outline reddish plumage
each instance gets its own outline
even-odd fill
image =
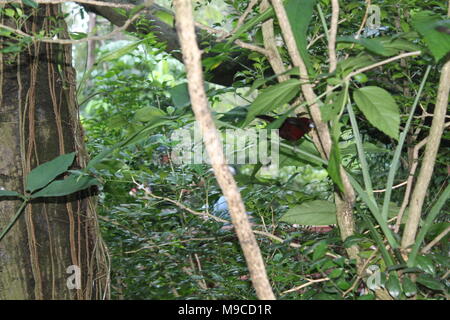
[[[304,117],[288,117],[279,128],[279,133],[280,137],[289,141],[296,141],[300,139],[312,129],[314,125],[311,119]],[[264,120],[270,123],[276,120],[275,118],[270,116],[264,115],[258,115],[257,118]]]

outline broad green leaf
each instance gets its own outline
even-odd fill
[[[368,86],[355,90],[353,96],[358,107],[362,112],[370,123],[378,129],[394,139],[398,139],[399,133],[400,117],[399,108],[391,94],[381,88],[374,86]]]
[[[74,160],[75,156],[75,152],[70,153],[62,155],[52,160],[42,164],[32,170],[28,175],[26,179],[27,182],[25,190],[31,192],[31,193],[47,185],[57,177],[66,171],[72,164]]]
[[[256,115],[266,114],[271,111],[277,108],[282,106],[287,103],[291,100],[299,93],[300,87],[300,81],[295,79],[291,79],[275,85],[274,85],[262,90],[261,91],[258,96],[250,106],[248,112],[245,124],[246,125],[255,119]]]
[[[303,166],[306,164],[311,164],[317,166],[322,166],[323,162],[318,160],[322,158],[320,158],[320,154],[313,143],[305,139],[297,146],[295,146],[295,151],[289,149],[282,145],[280,145],[279,154],[279,167],[294,166]]]
[[[339,62],[338,63],[337,68],[338,72],[342,73],[342,77],[346,76],[349,73],[356,70],[357,69],[362,68],[374,63],[375,59],[368,54],[364,53],[354,57],[350,57],[346,59]]]
[[[333,279],[337,278],[341,276],[344,270],[343,268],[337,268],[335,269],[329,274],[329,278]]]
[[[344,36],[340,37],[337,37],[336,41],[339,42],[353,43],[361,45],[367,50],[379,55],[384,56],[390,56],[392,52],[392,50],[387,50],[379,39],[373,39],[363,38],[357,39],[351,36]]]
[[[331,130],[331,134],[332,144],[327,169],[328,174],[332,180],[342,192],[344,189],[343,184],[340,173],[341,160],[341,156],[339,146],[339,139],[341,130],[340,129],[341,125],[338,121],[338,117],[337,114],[334,118],[333,123]],[[347,95],[344,93],[344,100],[346,99]]]
[[[15,191],[4,190],[0,190],[0,197],[18,197],[22,198],[23,196],[23,195]]]
[[[361,235],[353,235],[346,238],[343,244],[345,248],[348,248],[354,245],[358,245],[367,240],[368,239]]]
[[[177,109],[186,107],[190,105],[190,96],[188,90],[187,83],[183,83],[169,89],[170,94],[174,105]]]
[[[401,292],[401,287],[400,282],[398,277],[395,273],[391,273],[389,276],[389,277],[385,284],[386,289],[388,290],[390,295],[394,298],[398,298],[400,296]]]
[[[450,50],[450,35],[444,32],[440,32],[439,29],[445,27],[450,28],[450,20],[441,20],[439,15],[429,11],[423,11],[415,14],[412,18],[412,24],[415,30],[422,36],[425,43],[430,50],[435,59],[436,62],[445,56]]]
[[[340,172],[341,157],[338,144],[337,141],[333,141],[332,148],[331,146],[330,158],[329,158],[327,170],[329,175],[332,180],[338,187],[341,191],[344,189],[343,184],[341,177]]]
[[[165,112],[158,108],[149,106],[150,107],[145,107],[140,109],[136,111],[134,116],[134,120],[144,122],[148,122],[150,121],[155,122],[162,118],[162,117],[167,116]]]
[[[26,5],[27,5],[36,9],[37,7],[38,9],[38,5],[35,1],[31,0],[22,0],[22,2]]]
[[[434,275],[436,271],[435,268],[433,261],[429,256],[419,255],[416,258],[416,267],[429,274]]]
[[[248,108],[243,106],[238,106],[227,112],[220,118],[220,121],[222,121],[230,124],[236,127],[241,127],[241,126],[244,122],[246,118],[248,110]]]
[[[364,142],[363,145],[365,153],[369,154],[370,153],[376,154],[381,153],[385,153],[390,152],[390,150],[376,146],[376,145],[369,142]],[[340,151],[342,156],[357,155],[357,148],[355,143],[352,143],[344,147],[340,147]]]
[[[399,208],[396,203],[392,202],[389,203],[388,212],[388,218],[392,218],[397,217],[400,210],[400,206]],[[406,208],[403,214],[401,222],[402,224],[406,223],[407,220],[409,215],[409,210],[410,209]]]
[[[325,256],[328,246],[327,242],[324,240],[322,240],[314,246],[313,259],[314,261],[319,259]]]
[[[136,41],[129,44],[114,51],[108,53],[102,56],[95,64],[99,64],[105,62],[114,60],[119,58],[135,50],[143,41],[148,40],[146,39],[143,39]]]
[[[74,32],[70,33],[70,35],[71,39],[78,40],[85,38],[88,36],[87,33],[79,32]]]
[[[240,27],[227,42],[228,47],[230,45],[243,34],[252,29],[258,24],[265,21],[266,20],[271,18],[274,16],[274,12],[272,7],[270,7],[270,8],[266,10],[261,14],[249,20]]]
[[[443,286],[439,281],[435,279],[431,276],[427,274],[423,274],[418,276],[416,282],[430,289],[438,291],[443,290]]]
[[[322,200],[314,200],[312,201],[305,202],[288,210],[279,220],[293,224],[308,225],[316,226],[325,225],[336,224],[336,208],[334,203],[328,201]]]
[[[50,197],[56,197],[68,195],[88,188],[91,186],[101,184],[98,180],[90,176],[81,176],[69,175],[66,179],[62,180],[58,180],[54,181],[47,186],[43,189],[37,192],[31,196],[31,198]]]
[[[293,32],[297,47],[300,54],[303,59],[308,70],[309,75],[315,73],[312,67],[307,49],[307,43],[308,45],[307,36],[308,27],[312,17],[314,6],[316,2],[315,0],[289,0],[284,4],[290,25]]]
[[[166,11],[160,10],[158,10],[152,13],[162,21],[167,24],[173,27],[175,18],[173,15]]]
[[[403,291],[404,293],[407,297],[411,297],[415,295],[417,292],[417,287],[416,285],[409,277],[405,276],[404,277],[402,280]]]
[[[344,105],[345,100],[347,96],[344,90],[342,90],[342,91],[338,93],[334,93],[327,99],[327,103],[320,107],[320,109],[322,116],[323,121],[329,121],[333,119],[338,116],[342,109]]]

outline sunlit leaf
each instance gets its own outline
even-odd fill
[[[302,203],[302,204],[289,209],[279,220],[293,224],[308,225],[316,226],[325,225],[336,224],[336,208],[334,203],[328,201],[322,200],[315,200],[311,201]]]
[[[371,124],[386,134],[395,139],[398,139],[399,133],[400,117],[399,108],[391,94],[381,88],[374,86],[368,86],[355,90],[353,97],[358,107],[363,113]]]

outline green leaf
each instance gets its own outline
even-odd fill
[[[31,193],[47,185],[57,177],[66,171],[72,164],[74,160],[75,156],[75,152],[70,153],[62,155],[52,160],[42,164],[35,168],[28,174],[27,178],[27,182],[25,190],[31,192]]]
[[[366,240],[368,239],[361,235],[352,235],[348,237],[347,237],[344,242],[343,244],[345,248],[348,248],[354,245],[356,245],[360,244],[364,241],[368,241]]]
[[[70,37],[75,40],[79,40],[87,37],[88,36],[87,33],[79,32],[72,32],[71,34],[70,32]]]
[[[434,275],[436,271],[435,268],[433,261],[429,256],[419,255],[416,258],[416,267],[429,274]]]
[[[274,14],[273,8],[271,6],[270,8],[266,10],[262,13],[249,20],[239,28],[236,31],[233,35],[227,42],[227,46],[231,45],[231,44],[243,34],[252,29],[258,24],[265,21],[266,20],[272,18]]]
[[[329,278],[333,279],[337,278],[341,276],[344,270],[343,268],[337,268],[335,269],[329,274]]]
[[[389,276],[389,277],[385,284],[386,289],[388,290],[390,295],[394,298],[398,298],[400,296],[401,292],[401,287],[400,282],[398,277],[395,273],[391,273]]]
[[[288,210],[281,218],[280,221],[289,222],[287,223],[295,224],[316,226],[325,225],[336,224],[336,208],[334,203],[328,201],[322,200],[314,200],[312,201],[305,202]]]
[[[439,28],[446,27],[450,27],[450,20],[441,20],[439,15],[429,11],[423,11],[415,14],[412,18],[412,24],[415,30],[422,36],[425,43],[431,52],[434,57],[436,62],[445,56],[450,50],[450,35],[446,33],[439,31]]]
[[[406,296],[409,297],[416,295],[417,291],[417,287],[416,285],[409,277],[405,276],[402,281],[403,291]]]
[[[341,157],[338,143],[335,139],[331,139],[333,140],[332,148],[331,146],[330,158],[328,162],[327,170],[329,175],[332,180],[338,187],[342,192],[344,190],[343,183],[341,178],[340,171]]]
[[[336,41],[339,42],[353,43],[361,45],[367,50],[379,55],[384,56],[388,56],[392,55],[392,50],[387,50],[379,39],[373,39],[363,38],[357,39],[351,36],[345,36],[341,37],[337,37]]]
[[[304,61],[307,68],[309,74],[313,74],[314,72],[309,56],[307,49],[307,33],[308,29],[313,13],[313,9],[316,2],[315,0],[289,0],[284,4],[288,18],[296,43],[299,52]]]
[[[23,196],[23,195],[15,191],[4,190],[0,190],[0,197],[17,197],[22,198]]]
[[[153,123],[157,121],[163,117],[167,114],[162,110],[158,108],[149,106],[150,107],[145,107],[140,109],[136,111],[134,116],[134,120],[143,122],[147,122],[152,121],[152,124]]]
[[[34,2],[36,1],[30,0],[22,0],[22,2],[26,5],[27,5],[36,9],[38,8],[38,3]]]
[[[172,27],[174,26],[174,22],[175,18],[173,15],[166,11],[160,10],[156,10],[153,14],[160,19],[160,20],[169,25]]]
[[[169,93],[171,96],[174,105],[177,109],[186,107],[190,105],[190,95],[189,95],[187,83],[183,83],[169,89]]]
[[[337,117],[345,104],[345,100],[347,96],[346,92],[343,89],[341,92],[332,94],[327,101],[320,109],[322,115],[323,121],[329,121]]]
[[[91,186],[101,184],[98,180],[90,176],[83,176],[69,175],[66,179],[54,181],[46,187],[38,192],[32,195],[31,198],[50,197],[56,197],[68,195],[88,188]]]
[[[400,117],[399,108],[394,99],[386,90],[375,86],[368,86],[355,90],[353,97],[358,107],[363,113],[371,124],[389,136],[395,139],[398,139],[399,133]]]
[[[443,290],[443,285],[438,281],[431,276],[427,274],[421,274],[423,275],[419,275],[416,280],[417,282],[418,283],[430,289],[434,290],[439,291]]]
[[[244,125],[248,124],[255,119],[256,115],[266,114],[271,111],[277,108],[282,106],[287,103],[291,100],[299,93],[300,87],[300,81],[295,79],[290,79],[278,84],[269,87],[262,90],[261,91],[258,96],[250,106],[248,112],[246,120]]]
[[[135,50],[143,41],[148,40],[146,39],[142,39],[137,41],[136,41],[129,44],[114,51],[110,52],[109,52],[101,57],[100,58],[96,63],[97,64],[98,64],[109,61],[115,60]]]
[[[324,240],[322,240],[314,246],[313,259],[314,261],[319,259],[325,256],[328,246],[327,242]]]

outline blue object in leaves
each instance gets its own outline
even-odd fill
[[[225,196],[222,195],[213,205],[212,212],[211,212],[214,216],[227,220],[231,220],[227,202]],[[246,211],[247,215],[251,215],[251,213]]]

